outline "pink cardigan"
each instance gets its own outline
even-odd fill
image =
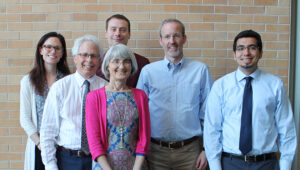
[[[106,114],[107,106],[105,92],[105,87],[92,91],[88,95],[86,101],[86,125],[87,135],[89,146],[92,156],[93,160],[96,160],[97,157],[106,154],[108,146],[107,135],[107,112]],[[148,100],[147,96],[143,90],[132,88],[132,90],[137,107],[139,116],[139,125],[137,145],[136,150],[136,154],[147,155],[149,150],[150,138],[150,117],[149,113]]]

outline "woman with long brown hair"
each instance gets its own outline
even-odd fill
[[[49,89],[54,82],[63,77],[71,73],[70,72],[67,62],[67,56],[66,45],[64,37],[60,34],[55,32],[49,32],[41,37],[37,45],[35,55],[35,61],[33,69],[29,73],[29,74],[23,77],[21,81],[20,98],[20,122],[22,127],[25,131],[28,137],[25,154],[25,161],[24,170],[41,170],[45,169],[41,159],[40,142],[39,132],[41,124],[44,105]]]

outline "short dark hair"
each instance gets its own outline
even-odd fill
[[[117,14],[110,16],[106,21],[106,31],[108,28],[108,24],[110,20],[114,18],[122,20],[125,20],[126,21],[128,25],[128,30],[130,34],[131,29],[130,28],[130,22],[128,18],[121,14]]]
[[[241,32],[235,37],[233,45],[233,50],[235,53],[238,39],[243,38],[252,37],[256,39],[258,48],[260,52],[262,51],[263,47],[262,48],[262,43],[261,36],[259,35],[260,34],[252,30],[245,30]]]

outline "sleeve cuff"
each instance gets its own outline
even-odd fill
[[[49,164],[45,165],[45,169],[48,170],[59,170],[57,164],[53,162],[50,162],[52,163],[47,163]]]
[[[222,170],[221,163],[221,161],[219,160],[213,160],[209,161],[209,168],[212,170]]]
[[[142,156],[146,157],[148,155],[140,153],[136,153],[136,155]]]
[[[29,131],[28,132],[27,134],[28,136],[29,137],[34,134],[38,132],[37,131],[36,129],[33,129]]]
[[[290,161],[280,159],[279,162],[280,170],[291,170],[292,162]]]

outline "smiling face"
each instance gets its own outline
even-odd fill
[[[186,36],[184,35],[182,35],[182,28],[180,24],[176,22],[170,22],[163,25],[161,31],[161,36],[159,40],[160,41],[160,45],[163,47],[165,55],[171,62],[176,63],[180,61],[183,56],[183,46],[186,41]]]
[[[129,58],[125,59],[120,57],[113,57],[109,62],[107,69],[109,73],[110,82],[115,81],[126,81],[130,75],[132,70],[132,64],[130,59]]]
[[[42,47],[40,49],[40,54],[42,55],[44,62],[44,64],[55,65],[57,64],[62,57],[63,53],[63,49],[62,45],[60,41],[57,37],[49,37],[44,43]]]
[[[113,18],[108,22],[108,26],[106,31],[105,32],[105,36],[107,39],[110,47],[111,46],[115,44],[121,43],[122,44],[127,45],[128,41],[130,38],[130,34],[128,26],[128,23],[124,20],[116,18]]]
[[[76,66],[76,68],[80,75],[84,77],[86,79],[88,79],[95,75],[97,69],[99,65],[99,50],[97,45],[96,45],[91,41],[84,41],[80,46],[78,52],[78,54],[73,56],[74,62]]]
[[[258,62],[262,57],[263,52],[259,50],[259,49],[257,46],[257,41],[255,38],[251,37],[244,37],[246,38],[242,38],[238,39],[236,47],[237,47],[236,50],[233,55],[234,55],[234,60],[238,63],[240,70],[246,74],[247,75],[249,75],[254,72],[257,68]]]

